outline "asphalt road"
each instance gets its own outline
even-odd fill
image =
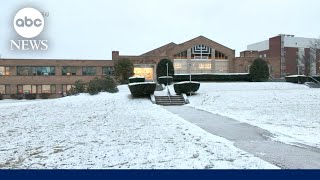
[[[163,108],[200,127],[206,131],[234,142],[235,146],[260,158],[283,169],[320,169],[320,149],[304,145],[291,145],[271,140],[272,135],[269,132],[258,127],[253,126],[246,123],[242,123],[236,120],[222,116],[186,106],[164,106]]]

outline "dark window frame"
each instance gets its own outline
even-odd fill
[[[95,66],[83,66],[82,69],[82,75],[85,76],[96,76],[97,72],[97,67]],[[87,71],[90,70],[89,72]]]

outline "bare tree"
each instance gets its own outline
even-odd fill
[[[320,53],[319,55],[320,47],[320,39],[314,39],[316,40],[311,40],[309,46],[308,45],[309,53],[306,54],[304,50],[304,52],[303,55],[299,55],[299,53],[297,54],[298,66],[300,73],[298,74],[304,74],[307,76],[313,75],[316,74],[316,66],[317,58],[319,61]]]

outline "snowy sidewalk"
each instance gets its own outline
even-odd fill
[[[233,141],[235,146],[256,156],[268,162],[285,169],[320,169],[320,149],[308,146],[301,145],[301,147],[286,144],[274,141],[270,138],[271,134],[267,131],[255,126],[240,122],[226,117],[200,110],[187,106],[181,106],[177,107],[162,107],[182,118],[195,124],[214,135],[220,136],[229,140]]]

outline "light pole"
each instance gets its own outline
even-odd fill
[[[167,69],[167,78],[166,76],[167,81],[166,85],[167,89],[167,93],[169,97],[171,103],[170,95],[171,96],[168,85],[168,63],[166,63]]]
[[[168,63],[166,63],[167,69],[167,87],[168,85]]]
[[[189,82],[190,90],[190,97],[191,95],[191,68],[192,64],[190,62],[189,64],[189,69],[190,75],[189,79],[190,83]]]

